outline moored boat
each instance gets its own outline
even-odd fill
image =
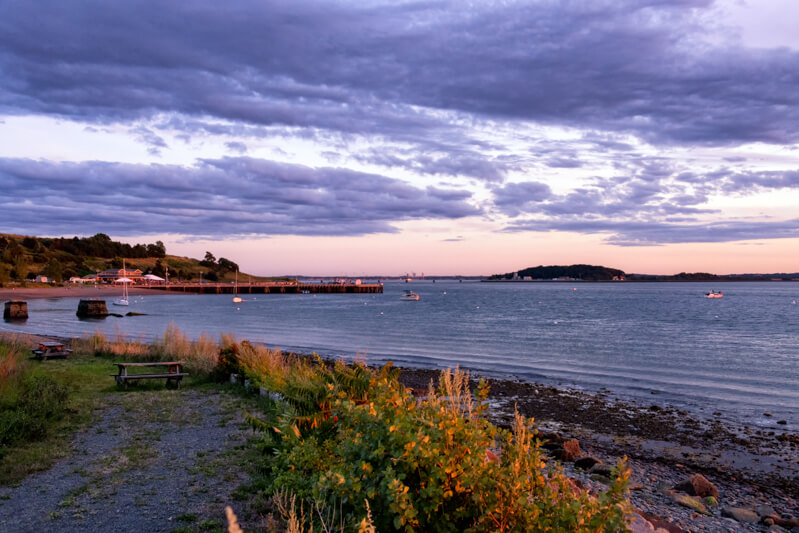
[[[402,295],[400,299],[404,301],[418,301],[420,298],[419,294],[416,293],[411,290],[406,290],[404,294]]]

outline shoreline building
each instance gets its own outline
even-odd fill
[[[118,279],[126,277],[132,280],[137,284],[143,282],[143,272],[139,269],[108,269],[98,273],[97,278],[99,282],[113,283]]]

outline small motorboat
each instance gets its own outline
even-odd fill
[[[712,289],[709,293],[705,293],[705,297],[708,298],[722,298],[723,296],[722,292],[720,291],[717,292],[713,290]]]
[[[399,298],[403,301],[416,301],[420,300],[420,296],[416,293],[411,290],[406,290],[404,294]]]

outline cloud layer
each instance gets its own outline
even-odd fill
[[[241,157],[205,161],[195,168],[164,165],[138,165],[98,162],[72,164],[0,159],[0,182],[7,193],[0,201],[4,222],[10,229],[25,228],[30,232],[53,233],[52,221],[57,220],[60,227],[83,234],[103,232],[119,235],[159,234],[167,232],[220,238],[244,235],[358,235],[397,231],[392,223],[416,219],[455,219],[481,213],[467,202],[471,193],[431,187],[420,189],[398,180],[336,168],[313,168]]]
[[[542,1],[476,4],[465,8],[458,2],[399,3],[321,2],[248,2],[183,4],[148,1],[110,3],[97,0],[77,3],[49,2],[13,2],[3,11],[1,64],[3,75],[0,103],[6,111],[52,113],[95,121],[116,120],[172,111],[259,124],[309,127],[348,132],[401,135],[437,127],[435,120],[408,112],[407,105],[501,118],[593,127],[597,129],[630,132],[654,142],[726,144],[755,141],[785,143],[798,141],[799,97],[799,53],[787,49],[748,50],[729,42],[717,47],[703,40],[707,22],[696,15],[713,4],[708,0],[627,0],[591,3]]]
[[[154,0],[5,2],[0,23],[0,116],[44,116],[99,127],[122,127],[155,158],[195,138],[219,137],[229,158],[199,159],[191,165],[101,163],[102,153],[83,163],[0,159],[1,224],[27,232],[53,233],[23,203],[32,193],[48,202],[67,232],[130,234],[130,220],[120,220],[119,210],[136,217],[137,233],[356,235],[395,231],[401,221],[427,219],[453,220],[470,216],[500,217],[505,231],[570,231],[605,234],[613,244],[649,244],[796,236],[796,220],[749,220],[725,213],[711,201],[720,196],[748,196],[772,190],[799,191],[797,168],[758,169],[734,150],[752,142],[793,152],[799,140],[799,51],[789,48],[747,48],[717,17],[719,4],[711,0],[624,0],[585,2],[546,0],[464,3],[453,0],[426,2],[158,2]],[[263,139],[314,142],[332,164],[309,166],[298,157],[290,164],[254,154]],[[725,161],[681,162],[671,151],[696,148],[724,152]],[[564,176],[574,180],[566,192],[558,184]]]

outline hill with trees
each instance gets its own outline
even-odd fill
[[[628,274],[621,270],[606,267],[580,264],[565,266],[544,266],[532,267],[509,273],[492,275],[487,280],[492,281],[515,280],[531,280],[536,281],[563,280],[601,281],[624,280],[628,282],[712,282],[743,281],[799,281],[799,273],[734,274],[726,275],[720,275],[704,272],[689,273],[685,272],[668,275],[657,275],[632,273]]]
[[[144,273],[165,277],[168,268],[170,280],[196,281],[202,279],[210,281],[231,281],[239,267],[236,263],[221,256],[218,261],[211,252],[206,252],[204,260],[168,255],[164,243],[160,241],[148,244],[130,244],[114,241],[107,235],[100,233],[90,237],[54,238],[0,234],[0,286],[11,283],[23,283],[34,279],[39,275],[47,276],[50,281],[61,282],[73,277],[81,277],[112,268],[122,268],[124,258],[127,269],[140,269]],[[253,281],[268,279],[250,276]]]
[[[565,266],[543,266],[531,267],[514,272],[503,274],[496,274],[491,276],[488,280],[498,280],[527,279],[538,280],[569,279],[588,281],[609,281],[625,276],[624,271],[607,267],[581,264]]]

